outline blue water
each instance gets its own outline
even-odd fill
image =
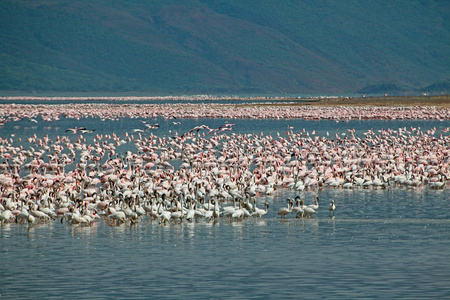
[[[273,208],[266,217],[258,220],[248,219],[241,222],[222,220],[215,222],[203,221],[162,226],[145,218],[134,226],[125,224],[114,228],[100,221],[91,227],[77,227],[57,222],[29,227],[16,224],[5,225],[0,228],[0,253],[2,260],[0,292],[5,299],[18,298],[214,298],[278,299],[283,298],[448,298],[450,294],[450,240],[449,199],[446,191],[418,191],[398,190],[358,191],[325,190],[318,193],[321,199],[334,198],[338,207],[334,219],[330,219],[326,207],[319,208],[318,218],[280,220],[275,216],[275,207],[280,207],[290,192],[284,191],[273,197]]]
[[[269,213],[261,219],[247,219],[235,222],[229,220],[171,223],[164,226],[147,218],[142,219],[135,225],[108,226],[102,219],[89,228],[55,222],[33,225],[7,224],[0,226],[0,299],[109,299],[113,298],[170,299],[225,299],[280,299],[431,298],[450,299],[450,213],[449,190],[432,190],[425,188],[414,190],[391,188],[379,190],[339,190],[326,189],[300,192],[307,205],[311,204],[316,193],[319,197],[321,205],[314,219],[296,219],[291,215],[281,221],[275,212],[286,204],[285,198],[296,196],[295,191],[278,189],[274,195],[258,199],[258,207],[265,201],[270,203]],[[181,120],[182,125],[175,125],[170,121],[155,119],[161,126],[156,135],[169,135],[175,130],[181,133],[203,123],[215,128],[226,122],[235,123],[235,133],[283,134],[290,125],[296,130],[317,130],[319,134],[344,132],[351,127],[362,133],[368,129],[380,129],[419,126],[423,129],[448,126],[448,122],[428,121],[363,121],[337,122],[290,120]],[[97,119],[86,119],[78,121],[64,119],[58,122],[33,124],[25,120],[5,124],[0,130],[1,137],[25,138],[35,134],[41,136],[48,134],[50,138],[65,134],[66,128],[77,126],[96,129],[97,133],[114,133],[121,135],[142,124],[137,120],[101,121]],[[334,199],[337,207],[335,217],[330,217],[327,207],[330,199]],[[87,139],[93,138],[85,133]]]
[[[397,120],[351,120],[346,122],[326,121],[305,120],[299,119],[257,119],[253,120],[247,119],[187,119],[165,120],[159,117],[150,119],[137,119],[103,120],[88,117],[83,119],[78,120],[62,118],[61,120],[52,122],[45,122],[38,118],[38,124],[25,119],[15,122],[8,122],[4,125],[0,127],[0,134],[3,138],[8,137],[12,134],[17,138],[26,138],[35,134],[42,136],[47,135],[51,138],[63,135],[71,135],[71,132],[65,132],[67,128],[82,127],[89,129],[96,129],[95,134],[109,134],[113,132],[119,135],[127,133],[132,133],[132,129],[143,129],[147,128],[140,122],[146,120],[149,124],[157,123],[161,126],[156,130],[148,131],[143,135],[146,136],[151,133],[161,136],[169,136],[176,132],[180,135],[199,125],[205,124],[212,128],[217,128],[226,123],[234,124],[232,133],[244,133],[248,134],[261,133],[268,135],[284,134],[289,130],[295,132],[299,132],[304,129],[309,132],[316,131],[317,135],[324,136],[327,132],[332,136],[336,133],[348,133],[347,129],[355,129],[355,133],[363,137],[362,133],[370,129],[379,130],[391,128],[392,129],[416,127],[420,127],[423,131],[433,128],[441,129],[450,126],[450,121],[427,120],[411,120],[407,121]],[[94,135],[85,134],[84,137],[88,139]],[[174,121],[178,121],[182,124],[174,124]]]

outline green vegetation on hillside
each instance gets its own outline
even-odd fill
[[[333,0],[281,1],[232,0],[226,1],[134,1],[4,0],[0,5],[0,91],[46,91],[87,92],[92,91],[170,93],[333,93],[422,91],[426,86],[428,91],[447,92],[450,66],[450,45],[449,6],[446,1],[432,0],[369,1]]]

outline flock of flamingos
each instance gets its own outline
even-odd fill
[[[275,208],[279,217],[313,218],[320,208],[334,216],[335,204],[331,198],[324,205],[321,199],[302,199],[301,192],[305,190],[315,191],[322,188],[349,189],[424,188],[445,189],[450,177],[450,140],[445,121],[450,119],[449,108],[425,107],[330,107],[267,105],[194,104],[184,103],[162,104],[110,104],[74,103],[51,105],[0,104],[0,124],[27,119],[33,122],[51,122],[66,118],[76,119],[81,126],[67,129],[63,135],[52,138],[44,133],[39,136],[35,134],[23,141],[19,138],[2,136],[0,128],[0,219],[2,224],[13,222],[26,224],[57,221],[88,226],[100,218],[112,225],[140,222],[145,216],[162,224],[223,218],[234,220],[263,217],[271,208],[260,200],[260,195],[272,195],[278,189],[292,189],[299,195],[292,199],[287,199],[287,206]],[[312,120],[334,120],[338,122],[356,119],[400,119],[442,120],[443,127],[426,130],[416,127],[367,131],[359,135],[351,128],[344,133],[319,136],[312,130],[295,131],[290,127],[284,134],[271,135],[234,133],[233,118],[276,119],[300,118]],[[124,135],[108,134],[96,134],[95,129],[82,127],[83,119],[89,117],[104,119],[138,118],[143,126]],[[185,118],[225,118],[224,125],[215,128],[205,125],[190,128],[182,128]],[[180,124],[178,132],[162,136],[158,136],[159,125],[150,121],[156,117],[169,119]]]

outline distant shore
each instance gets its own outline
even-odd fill
[[[375,97],[368,97],[346,98],[336,98],[318,99],[318,100],[309,102],[310,105],[327,106],[397,106],[431,106],[450,107],[450,95],[441,95],[439,96],[397,96]]]
[[[298,99],[298,102],[282,103],[283,100],[287,101],[288,100],[292,101],[292,98],[286,98],[280,101],[278,105],[287,106],[351,106],[357,107],[360,106],[370,106],[393,107],[402,106],[406,107],[421,106],[433,106],[445,108],[450,108],[450,95],[440,95],[438,96],[395,96],[373,97],[331,97]],[[274,103],[260,105],[274,106]]]
[[[369,97],[340,97],[336,96],[312,97],[294,97],[274,96],[272,97],[258,96],[247,97],[233,96],[195,95],[188,95],[184,96],[131,96],[103,97],[99,96],[63,97],[54,96],[50,97],[34,96],[22,96],[0,97],[0,100],[7,101],[20,101],[24,100],[29,101],[90,101],[160,101],[164,100],[169,101],[215,101],[220,100],[241,101],[254,101],[257,106],[260,101],[260,105],[303,106],[303,105],[320,106],[403,106],[407,107],[416,106],[427,106],[450,107],[450,95],[428,96],[391,96]]]
[[[338,106],[361,107],[412,107],[416,106],[421,107],[427,107],[450,108],[450,95],[428,96],[391,96],[369,97],[342,97],[334,96],[312,97],[295,97],[273,96],[274,97],[258,96],[247,97],[233,96],[197,95],[187,95],[185,96],[126,96],[108,97],[94,96],[90,97],[86,96],[79,97],[57,96],[49,97],[35,96],[24,96],[0,97],[0,101],[4,101],[18,104],[22,101],[34,101],[38,102],[49,101],[66,101],[69,103],[73,101],[80,102],[86,101],[87,102],[97,101],[102,102],[109,102],[113,101],[119,103],[126,101],[132,101],[137,103],[140,101],[166,101],[169,103],[172,101],[180,102],[199,101],[206,103],[210,102],[213,106],[215,101],[237,101],[231,106],[236,107],[299,106],[334,107]],[[238,101],[242,101],[241,105]],[[226,106],[228,104],[221,104]]]

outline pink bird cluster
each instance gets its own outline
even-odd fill
[[[35,120],[39,116],[45,121],[51,121],[63,118],[80,119],[90,117],[114,120],[122,118],[141,118],[148,119],[159,117],[166,119],[198,118],[255,119],[294,119],[343,121],[368,119],[401,120],[419,119],[424,120],[450,120],[450,108],[424,107],[419,106],[409,107],[351,107],[339,106],[335,107],[301,106],[259,105],[245,104],[237,105],[210,103],[195,104],[187,103],[153,104],[115,104],[69,103],[71,104],[48,105],[4,104],[0,105],[0,116],[4,116],[0,123],[25,119]]]
[[[46,222],[56,219],[72,224],[89,225],[100,217],[112,225],[128,222],[134,223],[146,216],[162,223],[226,218],[238,220],[248,217],[262,217],[268,210],[268,204],[264,204],[264,209],[256,207],[260,195],[275,195],[277,189],[291,189],[299,192],[324,188],[348,189],[355,188],[376,188],[443,189],[450,178],[450,137],[442,134],[436,135],[437,129],[425,132],[418,128],[376,131],[370,130],[359,136],[353,130],[330,137],[315,136],[304,130],[300,132],[289,131],[286,135],[274,137],[260,134],[238,134],[233,132],[210,135],[205,131],[191,131],[178,138],[149,135],[96,135],[92,143],[87,143],[82,134],[58,137],[53,140],[46,136],[40,139],[35,134],[23,142],[0,138],[0,222],[21,222],[25,223]],[[125,146],[134,147],[135,151],[123,150]],[[288,210],[293,210],[293,203],[289,202]]]

